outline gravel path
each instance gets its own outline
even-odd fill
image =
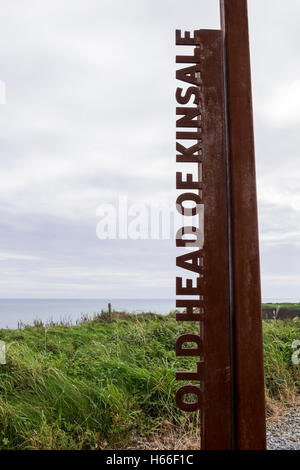
[[[300,450],[300,404],[293,408],[286,414],[275,421],[270,421],[267,426],[267,432],[268,450]]]

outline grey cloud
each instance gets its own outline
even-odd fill
[[[3,2],[0,7],[0,47],[1,79],[7,82],[7,105],[1,106],[0,131],[2,182],[0,190],[1,230],[2,297],[136,297],[172,297],[174,293],[175,250],[173,241],[99,241],[96,237],[96,209],[100,203],[113,201],[120,194],[127,194],[130,201],[142,201],[156,197],[170,204],[175,202],[174,176],[175,82],[175,64],[174,29],[219,28],[218,0],[155,1],[151,0],[101,0],[45,0],[41,2],[16,0]],[[296,296],[299,272],[295,261],[299,255],[299,191],[297,186],[299,135],[297,122],[275,128],[262,110],[267,97],[279,86],[300,77],[298,54],[300,6],[298,0],[289,0],[289,7],[276,0],[250,0],[249,4],[259,200],[263,289],[264,296]]]

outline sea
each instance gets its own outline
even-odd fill
[[[33,324],[34,320],[40,320],[44,323],[57,322],[66,322],[74,324],[84,316],[91,316],[109,308],[107,303],[111,303],[113,309],[119,311],[125,311],[131,313],[149,312],[162,314],[164,315],[175,309],[175,298],[171,299],[155,299],[150,299],[0,299],[0,329],[11,328],[13,329],[18,328],[18,324],[27,325]],[[300,298],[277,298],[264,298],[262,302],[272,302],[276,303],[291,302],[299,302]]]
[[[0,299],[0,329],[9,328],[18,328],[18,324],[28,325],[32,324],[35,320],[40,320],[45,323],[62,321],[75,324],[82,316],[91,316],[109,308],[107,303],[111,303],[112,309],[119,311],[125,311],[131,313],[151,312],[153,313],[166,314],[175,309],[175,299]]]

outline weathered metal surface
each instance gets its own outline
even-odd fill
[[[192,46],[188,48],[188,54],[183,56],[176,56],[176,63],[182,64],[176,72],[176,78],[180,81],[181,87],[177,87],[176,96],[177,105],[176,110],[176,116],[182,116],[177,119],[176,126],[176,144],[178,169],[182,169],[181,163],[190,164],[196,168],[200,165],[201,159],[200,151],[201,147],[201,110],[199,106],[199,80],[198,75],[200,59],[200,50],[194,38],[190,38],[190,32],[182,38],[181,31],[176,30],[176,44]],[[201,263],[202,253],[197,239],[199,231],[197,227],[191,226],[192,222],[189,222],[178,231],[176,238],[176,246],[185,249],[185,253],[177,256],[176,263],[177,267],[183,269],[186,277],[181,276],[176,278],[176,295],[181,297],[190,296],[196,297],[196,299],[177,299],[176,308],[185,308],[185,311],[176,315],[177,322],[203,322],[203,301],[200,294],[201,286],[199,282],[202,269]],[[182,335],[176,342],[176,355],[180,357],[198,357],[197,371],[184,371],[176,373],[176,380],[187,382],[178,389],[175,397],[178,407],[184,411],[199,411],[203,405],[203,343],[199,335],[193,334]],[[198,213],[198,209],[202,199],[202,178],[198,171],[198,178],[195,182],[193,174],[186,174],[184,178],[182,171],[176,173],[176,189],[183,191],[177,198],[177,209],[180,214],[188,218]],[[183,203],[191,200],[197,205],[192,209],[186,209]],[[185,346],[187,342],[194,344],[193,348]],[[195,396],[193,401],[188,399],[189,395]],[[184,236],[190,235],[188,243]],[[194,286],[195,275],[198,275]],[[196,239],[193,243],[194,235],[196,235]],[[191,48],[194,55],[190,54]]]
[[[186,279],[178,276],[176,283],[177,307],[186,309],[175,317],[180,322],[199,322],[200,334],[187,333],[176,340],[176,354],[180,357],[199,357],[196,370],[177,372],[176,379],[187,383],[179,388],[176,395],[177,405],[184,411],[201,411],[201,448],[207,450],[235,449],[240,450],[266,449],[263,353],[258,229],[250,66],[247,7],[247,0],[221,0],[222,31],[200,30],[190,33],[176,32],[177,45],[186,45],[193,54],[178,56],[176,62],[184,65],[176,73],[177,79],[185,83],[186,89],[178,88],[176,94],[178,106],[176,110],[177,118],[177,163],[196,164],[198,177],[178,171],[176,178],[176,188],[184,192],[177,199],[177,210],[185,216],[199,215],[199,227],[187,225],[178,230],[176,246],[189,250],[177,258],[176,265],[185,270]],[[199,205],[204,205],[204,245],[200,233],[201,223]],[[193,209],[184,209],[187,201],[195,203]],[[196,282],[191,276],[191,272],[197,276]]]
[[[199,190],[199,203],[204,204],[204,245],[200,251],[201,261],[196,287],[193,287],[191,279],[187,281],[182,289],[182,278],[177,278],[176,294],[182,296],[199,295],[199,300],[177,300],[177,307],[186,307],[186,313],[177,314],[177,321],[198,321],[200,325],[200,336],[188,334],[184,335],[176,341],[176,356],[199,356],[196,372],[177,372],[176,380],[198,382],[198,388],[190,383],[180,388],[176,395],[177,404],[183,411],[195,411],[201,408],[201,448],[208,450],[213,449],[224,450],[233,448],[232,394],[231,373],[229,261],[228,252],[228,212],[225,119],[224,114],[224,92],[221,31],[201,30],[194,32],[194,41],[189,44],[195,55],[191,56],[195,64],[193,71],[195,83],[190,83],[197,98],[196,106],[189,108],[177,107],[177,115],[184,115],[177,122],[177,139],[190,139],[193,134],[196,142],[187,144],[193,151],[183,160],[198,164],[198,184],[190,182],[183,185],[181,174],[177,174],[177,190]],[[184,404],[183,394],[196,393],[198,400],[191,404]],[[188,56],[179,56],[176,62],[191,65],[192,61]],[[185,193],[177,198],[177,204],[186,198],[195,201],[195,197],[190,193]],[[185,133],[178,131],[180,127],[195,127],[197,134],[190,130]],[[186,342],[195,343],[196,347],[191,348],[183,347]],[[177,259],[177,266],[184,267],[183,261]],[[184,246],[183,240],[177,240],[177,246]],[[183,101],[180,97],[183,93],[177,93],[177,101]],[[193,312],[193,307],[199,307],[200,313]],[[176,160],[182,163],[182,156],[178,155]],[[181,79],[185,76],[180,72],[176,76]]]
[[[177,256],[176,266],[184,270],[181,276],[176,278],[176,295],[182,297],[193,296],[194,300],[181,298],[176,301],[176,308],[185,308],[185,311],[176,315],[177,322],[195,322],[202,323],[204,314],[201,278],[203,269],[202,264],[203,258],[201,244],[198,238],[199,230],[196,226],[191,226],[190,217],[197,214],[202,200],[202,177],[201,172],[197,171],[198,177],[196,182],[192,173],[184,175],[181,171],[176,173],[176,189],[184,192],[177,197],[177,211],[190,220],[178,231],[176,239],[176,246],[185,249],[185,253]],[[177,89],[176,94],[177,105],[176,112],[177,116],[184,116],[178,118],[176,124],[176,144],[178,169],[182,169],[182,163],[190,164],[196,169],[200,169],[202,158],[202,139],[199,79],[200,59],[200,47],[195,39],[190,37],[190,32],[181,37],[181,31],[177,30],[176,35],[176,45],[189,45],[186,56],[176,56],[176,63],[181,64],[176,73],[176,78],[180,81],[180,85]],[[197,371],[184,371],[176,373],[176,380],[187,382],[178,389],[175,397],[178,407],[184,411],[199,411],[203,406],[203,382],[204,374],[203,351],[203,342],[200,335],[186,333],[179,338],[176,343],[176,355],[180,357],[198,357]],[[186,209],[183,203],[191,200],[197,205],[192,209]],[[187,342],[197,346],[192,348],[185,346]],[[190,394],[197,398],[192,401],[187,398]],[[192,235],[187,243],[184,235]],[[193,243],[193,234],[197,236]],[[197,276],[195,285],[195,275]]]
[[[227,114],[228,146],[230,169],[231,215],[232,245],[234,328],[233,334],[234,364],[235,444],[236,449],[247,450],[266,449],[263,353],[260,277],[256,185],[252,107],[249,43],[248,30],[247,0],[220,0],[223,36],[225,43],[224,54],[226,58],[225,78],[227,94]]]
[[[232,449],[233,442],[231,380],[230,333],[229,263],[228,254],[228,237],[227,178],[224,118],[224,87],[222,69],[222,39],[220,31],[201,30],[196,33],[200,40],[202,52],[201,83],[200,92],[202,107],[202,146],[203,162],[202,166],[204,214],[204,257],[203,286],[204,304],[203,345],[205,369],[204,374],[204,395],[202,415],[202,449],[208,450],[215,449],[219,450]]]

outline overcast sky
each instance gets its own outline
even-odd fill
[[[7,103],[0,106],[1,183],[0,188],[1,269],[0,282],[2,298],[174,298],[175,249],[173,240],[157,241],[100,240],[96,237],[97,207],[104,202],[114,202],[120,194],[135,202],[158,200],[175,203],[175,128],[174,29],[219,28],[219,0],[5,0],[0,2],[0,79],[6,82]],[[263,298],[300,298],[300,161],[300,57],[299,0],[249,0],[250,23],[261,249]]]

